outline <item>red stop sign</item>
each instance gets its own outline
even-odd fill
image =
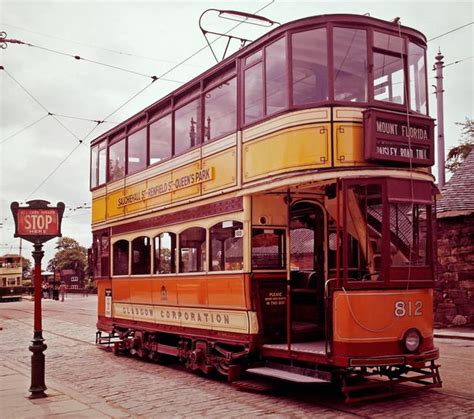
[[[17,234],[20,236],[24,235],[27,236],[33,236],[37,235],[40,236],[49,235],[54,236],[59,235],[59,215],[57,209],[39,209],[19,208],[17,213],[18,219],[18,223]]]

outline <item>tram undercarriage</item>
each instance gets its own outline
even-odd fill
[[[413,365],[389,365],[394,359],[385,358],[373,359],[373,365],[366,359],[367,365],[348,367],[336,366],[326,355],[326,341],[298,343],[293,344],[289,352],[287,344],[264,344],[257,350],[255,345],[249,344],[238,345],[212,341],[200,337],[180,336],[172,334],[141,331],[130,329],[122,330],[114,329],[113,333],[96,332],[96,344],[112,350],[115,355],[130,355],[153,362],[163,363],[172,358],[177,359],[192,371],[199,371],[207,375],[216,374],[226,378],[228,382],[241,391],[267,392],[278,387],[278,383],[291,382],[301,384],[335,384],[344,396],[346,403],[369,401],[415,391],[441,387],[442,383],[439,371],[439,365],[434,362],[438,355],[437,351],[419,357],[418,362],[409,361]]]

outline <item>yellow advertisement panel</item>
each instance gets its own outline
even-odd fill
[[[203,170],[210,169],[215,173],[219,173],[219,176],[213,176],[211,180],[202,184],[203,193],[207,193],[216,190],[236,185],[237,179],[237,171],[236,148],[232,146],[232,148],[223,152],[204,158],[202,166]]]
[[[364,145],[363,128],[361,124],[353,123],[335,123],[333,127],[334,131],[334,162],[335,166],[349,166],[366,165],[364,158]]]
[[[330,154],[330,124],[316,124],[286,129],[245,143],[243,153],[243,175],[244,181],[250,181],[257,178],[291,170],[326,167],[331,167]]]
[[[94,199],[93,198],[92,205],[92,223],[96,223],[102,221],[104,221],[106,217],[106,196]]]

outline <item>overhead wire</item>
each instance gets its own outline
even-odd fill
[[[52,39],[56,39],[65,42],[72,43],[90,48],[98,49],[101,50],[117,54],[122,55],[144,59],[153,61],[173,64],[176,63],[175,61],[160,59],[153,57],[146,56],[122,51],[115,50],[110,48],[99,46],[64,38],[50,35],[42,32],[34,31],[21,27],[9,24],[10,23],[0,22],[0,24],[6,26],[17,29],[23,31],[35,34]]]
[[[177,64],[158,77],[153,76],[151,82],[136,93],[108,115],[102,120],[106,120],[111,116],[115,114],[130,102],[141,94],[151,86],[155,81],[164,79],[163,77],[188,61],[202,51],[208,48],[208,44]],[[48,181],[79,147],[95,130],[100,124],[100,120],[89,132],[71,151],[49,174],[28,196],[25,200],[26,201]],[[234,29],[244,23],[243,21],[235,25],[224,34],[212,41],[211,44],[215,42]],[[257,13],[263,10],[272,4],[276,0],[272,0],[254,13]],[[49,113],[50,113],[41,103],[22,87],[31,97],[33,97],[38,104]]]
[[[4,144],[5,143],[9,140],[20,134],[30,128],[37,124],[50,115],[47,113],[40,118],[26,126],[12,134],[8,136],[0,141],[0,145]]]
[[[469,23],[453,29],[449,31],[434,37],[428,40],[427,42],[431,42],[432,41],[440,38],[446,35],[450,34],[468,26],[474,24],[474,22],[469,22]]]

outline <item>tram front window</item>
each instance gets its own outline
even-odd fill
[[[391,203],[390,208],[390,259],[392,267],[423,266],[428,265],[429,259],[429,249],[427,237],[429,231],[426,215],[430,213],[425,205],[406,203]]]
[[[352,280],[381,280],[380,269],[381,271],[381,264],[383,213],[382,189],[381,185],[374,184],[351,186],[347,192],[347,238],[346,244],[347,248],[346,261],[347,275]]]
[[[367,34],[365,30],[345,28],[334,28],[333,42],[334,44],[334,96],[336,101],[367,102],[367,76],[368,72],[367,63]]]

